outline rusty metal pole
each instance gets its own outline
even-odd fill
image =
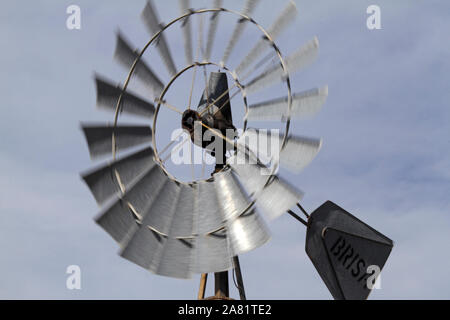
[[[205,295],[205,291],[207,282],[208,274],[202,274],[201,277],[199,290],[198,295],[198,300],[204,300]]]

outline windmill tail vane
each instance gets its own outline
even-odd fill
[[[140,17],[151,39],[138,50],[121,31],[116,34],[115,60],[129,72],[123,86],[99,74],[95,75],[97,106],[113,115],[113,123],[81,123],[92,160],[110,159],[81,175],[101,209],[94,221],[118,243],[120,256],[157,275],[187,280],[197,274],[201,275],[198,298],[204,300],[208,274],[215,274],[215,295],[209,299],[229,299],[229,271],[243,301],[247,299],[239,257],[262,246],[270,240],[269,222],[287,213],[306,226],[306,252],[334,299],[366,299],[372,291],[366,270],[370,265],[382,269],[393,247],[392,241],[329,200],[309,215],[300,203],[304,193],[291,181],[279,174],[279,168],[284,168],[296,175],[315,159],[322,146],[322,140],[292,133],[296,121],[317,114],[327,101],[328,86],[292,91],[290,77],[312,64],[318,56],[319,40],[314,38],[290,54],[283,55],[275,41],[290,27],[298,14],[294,1],[288,1],[267,30],[250,16],[265,2],[257,0],[246,0],[240,12],[223,8],[224,1],[214,0],[211,8],[193,9],[189,0],[179,0],[179,17],[167,23],[162,22],[153,1],[147,1]],[[169,157],[185,147],[202,155],[200,164],[190,163],[185,166],[171,164]],[[232,61],[237,54],[245,31],[259,32],[255,45],[237,61]],[[257,100],[263,90],[273,89],[274,85],[281,85],[286,92],[264,101]],[[228,40],[221,28],[226,15],[237,20]],[[181,142],[167,140],[169,128],[182,129]],[[163,70],[157,69],[156,55],[147,60],[145,54],[153,50],[158,52]],[[184,50],[180,57],[171,50],[176,40]],[[182,39],[171,39],[167,30],[177,30]],[[217,36],[224,43],[224,52],[218,52]],[[275,155],[270,152],[271,145],[279,146]],[[122,123],[122,118],[134,119],[135,123]],[[276,123],[280,130],[268,130]],[[240,95],[243,101],[234,99]],[[208,165],[207,158],[214,164]]]

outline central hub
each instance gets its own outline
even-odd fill
[[[182,117],[181,124],[183,129],[189,132],[192,142],[196,145],[210,152],[212,156],[216,158],[216,169],[222,167],[225,162],[225,152],[235,147],[230,143],[226,143],[226,140],[234,141],[236,129],[233,124],[232,120],[231,109],[227,77],[225,73],[215,72],[211,73],[208,85],[205,89],[199,104],[196,110],[189,109],[184,112]],[[210,129],[215,129],[212,133]],[[220,142],[220,148],[217,146]]]
[[[205,105],[200,106],[197,111],[190,109],[186,110],[183,114],[181,122],[182,128],[188,132],[189,132],[192,142],[197,145],[203,148],[207,148],[210,143],[211,143],[211,139],[205,138],[205,132],[208,131],[208,128],[215,129],[220,132],[224,131],[221,124],[220,117],[220,113],[217,107],[213,105]]]

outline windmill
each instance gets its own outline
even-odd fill
[[[335,299],[366,299],[370,292],[365,282],[368,276],[362,268],[371,265],[383,267],[393,246],[392,241],[331,202],[327,202],[309,215],[300,204],[303,193],[279,174],[277,169],[284,167],[297,174],[312,161],[322,146],[322,140],[290,134],[291,121],[314,114],[320,110],[328,95],[328,87],[293,93],[289,76],[311,64],[318,54],[318,41],[316,37],[285,58],[275,42],[297,16],[296,4],[290,0],[267,30],[251,17],[260,0],[247,0],[241,12],[222,8],[223,1],[215,0],[211,9],[192,9],[188,0],[180,0],[180,15],[165,25],[161,22],[153,2],[148,0],[141,17],[151,36],[149,41],[139,50],[135,50],[122,33],[117,33],[115,59],[129,71],[124,84],[119,85],[99,75],[95,77],[98,106],[114,113],[113,124],[82,124],[91,158],[112,157],[110,161],[81,175],[102,210],[95,220],[119,244],[122,257],[158,275],[183,279],[201,273],[199,299],[204,299],[208,273],[215,276],[215,294],[211,299],[229,299],[229,270],[234,275],[241,299],[246,298],[239,256],[262,246],[270,237],[266,222],[287,212],[307,227],[306,251]],[[191,162],[192,178],[186,181],[178,176],[179,170],[170,170],[167,159],[187,144],[193,161],[193,150],[202,150],[202,173],[199,178]],[[219,23],[224,16],[233,17],[236,23],[220,60],[214,61],[211,57],[216,46]],[[229,63],[246,28],[253,28],[261,34],[252,49],[237,63]],[[182,34],[185,66],[179,69],[170,49],[167,35],[172,29]],[[159,125],[162,111],[171,112],[180,133],[162,148],[158,140],[168,129],[167,124]],[[173,105],[168,97],[179,80],[191,72],[192,84],[183,86],[187,91],[182,107]],[[285,94],[262,102],[249,103],[249,97],[278,84],[284,86]],[[164,83],[159,72],[144,59],[144,54],[157,51],[170,79]],[[238,129],[234,96],[242,95],[244,116]],[[250,127],[252,121],[277,123],[283,129],[279,131]],[[118,120],[127,114],[145,120],[144,124],[123,124]],[[201,72],[203,80],[198,106],[194,106],[195,88]],[[151,98],[143,98],[130,89],[132,80]],[[206,172],[205,159],[214,159],[210,172]],[[306,218],[295,213],[293,208],[298,208]],[[204,32],[204,25],[209,23],[208,33]],[[192,35],[197,29],[196,42]]]

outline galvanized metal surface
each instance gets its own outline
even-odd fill
[[[114,144],[117,152],[122,152],[133,147],[152,142],[152,129],[148,126],[121,126],[90,124],[82,124],[82,128],[87,142],[91,158],[94,159],[104,156],[110,155]]]

